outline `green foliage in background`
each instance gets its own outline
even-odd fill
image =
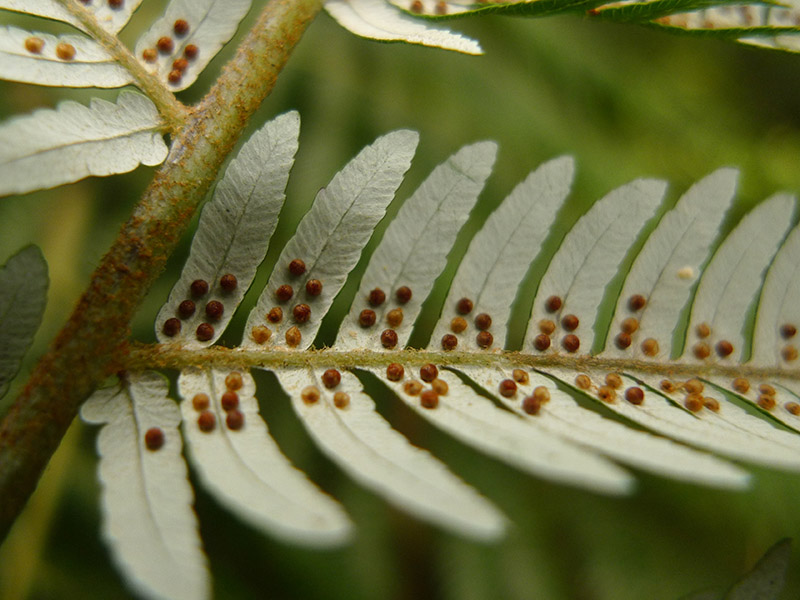
[[[524,21],[498,17],[460,21],[454,25],[481,40],[486,56],[472,57],[406,45],[380,44],[352,37],[323,14],[311,27],[252,126],[293,107],[303,116],[300,150],[287,193],[288,200],[257,288],[319,187],[360,148],[384,132],[401,127],[421,131],[420,151],[399,196],[405,198],[435,165],[464,143],[487,138],[500,142],[499,160],[471,222],[471,232],[530,170],[546,159],[568,152],[578,159],[578,176],[569,211],[557,225],[564,232],[596,197],[638,176],[654,176],[671,181],[672,198],[718,166],[734,165],[742,168],[739,214],[777,190],[800,191],[800,58],[711,40],[674,37],[643,29],[588,22],[576,16]],[[638,493],[628,498],[607,498],[529,478],[440,434],[389,397],[378,406],[414,442],[427,447],[491,498],[515,523],[509,537],[496,547],[461,541],[395,511],[382,500],[356,486],[314,448],[279,391],[261,396],[262,412],[285,453],[323,487],[341,499],[359,528],[354,545],[325,553],[288,547],[248,529],[196,487],[202,534],[214,573],[216,598],[483,598],[674,599],[698,589],[730,587],[778,539],[800,534],[800,475],[756,469],[752,489],[741,493],[705,489],[641,474]],[[56,455],[31,502],[0,551],[0,598],[129,598],[100,540],[93,432],[76,422]],[[71,309],[93,269],[152,174],[152,169],[85,182],[0,202],[0,257],[6,258],[27,243],[39,244],[49,264],[51,283],[45,321],[31,356],[38,356]],[[98,92],[58,90],[3,83],[0,106],[4,114],[22,113],[65,96],[86,101]],[[186,246],[141,308],[132,332],[135,339],[153,341],[152,319],[180,270]],[[800,559],[794,553],[783,598],[800,597]],[[200,99],[217,71],[211,66],[197,86],[181,95],[187,103]],[[239,340],[243,323],[234,323],[224,339]],[[152,20],[145,7],[133,22],[144,25]],[[354,291],[351,285],[337,304],[344,310]],[[219,66],[230,55],[230,48],[214,61]],[[262,374],[259,384],[269,385],[271,375]]]

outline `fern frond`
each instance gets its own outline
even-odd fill
[[[450,251],[493,166],[496,146],[486,141],[463,148],[435,170],[398,212],[369,260],[358,291],[332,347],[312,349],[319,327],[401,182],[416,148],[417,134],[405,130],[387,134],[362,151],[321,192],[285,247],[247,322],[240,349],[208,348],[221,334],[250,284],[274,229],[297,144],[298,117],[293,112],[275,119],[254,135],[231,164],[202,215],[186,267],[156,321],[162,345],[152,351],[150,363],[178,367],[184,435],[202,481],[224,505],[261,530],[298,544],[324,546],[345,542],[352,526],[341,507],[314,487],[281,453],[260,415],[251,367],[272,370],[313,441],[344,471],[403,510],[459,534],[492,541],[504,532],[506,520],[493,505],[426,451],[416,448],[376,410],[376,392],[365,392],[366,379],[376,379],[423,418],[467,444],[529,474],[611,495],[631,493],[636,479],[622,465],[706,486],[740,490],[749,484],[749,473],[730,459],[793,471],[800,470],[800,437],[775,423],[773,417],[797,428],[799,417],[795,342],[799,288],[794,277],[800,244],[797,228],[786,237],[794,218],[795,199],[779,194],[754,209],[712,253],[723,217],[733,198],[737,172],[723,168],[698,183],[653,225],[666,188],[663,182],[639,179],[610,193],[578,220],[553,256],[536,292],[521,352],[505,351],[507,331],[525,325],[511,320],[511,306],[570,189],[574,167],[570,158],[551,160],[528,176],[487,220],[461,260],[427,349],[405,349],[421,307],[436,285]],[[761,416],[750,409],[754,389]],[[147,363],[147,348],[137,364]]]

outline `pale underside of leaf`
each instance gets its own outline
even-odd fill
[[[99,390],[82,406],[81,415],[85,421],[104,425],[97,439],[97,449],[100,456],[99,477],[102,484],[103,531],[116,561],[132,586],[146,598],[193,599],[209,597],[209,577],[192,507],[193,496],[181,450],[181,438],[178,428],[180,413],[175,403],[167,397],[167,381],[156,372],[131,374],[124,386]],[[158,450],[149,450],[145,443],[145,433],[151,428],[159,428],[164,434],[164,444]]]
[[[0,195],[29,192],[76,181],[89,176],[102,176],[127,172],[142,164],[150,166],[160,164],[166,157],[168,149],[160,133],[162,123],[155,106],[148,98],[139,94],[122,91],[116,104],[94,98],[89,108],[71,101],[62,102],[55,110],[41,109],[29,115],[12,118],[0,126],[0,139],[12,140],[16,143],[0,145]]]
[[[506,327],[510,313],[512,301],[531,262],[538,252],[560,207],[569,193],[574,173],[574,162],[570,157],[565,157],[546,162],[519,184],[490,217],[472,241],[452,283],[442,313],[431,339],[430,348],[438,348],[444,335],[455,335],[458,340],[458,349],[480,350],[476,337],[477,329],[473,322],[476,315],[484,313],[491,317],[491,325],[488,329],[493,335],[493,347],[502,347],[505,343]],[[473,310],[465,316],[458,312],[457,305],[461,298],[471,299]],[[452,318],[464,317],[468,325],[463,332],[453,331]]]
[[[424,23],[411,17],[383,0],[328,0],[325,4],[326,10],[340,25],[355,34],[367,38],[384,41],[400,41],[436,47],[471,54],[483,54],[480,45],[475,41],[445,29],[430,27]]]
[[[741,221],[716,252],[701,278],[692,308],[684,360],[700,360],[693,351],[694,344],[703,343],[716,350],[707,360],[715,360],[723,364],[740,361],[747,356],[744,324],[749,322],[748,313],[757,297],[763,282],[763,277],[792,222],[795,205],[795,198],[781,193],[758,205]],[[726,356],[718,350],[718,344],[726,342],[732,344],[732,352]],[[707,325],[710,331],[708,336],[700,336],[698,327],[701,323]]]
[[[749,479],[748,474],[730,463],[663,438],[633,429],[626,425],[603,417],[593,411],[580,407],[572,397],[555,386],[552,379],[534,371],[528,373],[529,381],[524,384],[518,384],[517,394],[511,399],[498,394],[499,383],[514,376],[502,370],[471,368],[460,368],[462,372],[510,409],[523,416],[534,426],[572,442],[595,450],[622,463],[660,475],[709,486],[736,489],[745,487]],[[522,407],[522,399],[532,394],[534,389],[541,386],[547,389],[550,399],[535,416],[527,415]]]
[[[422,305],[445,266],[448,254],[476,201],[493,166],[497,148],[494,142],[481,142],[463,148],[435,170],[409,199],[404,202],[399,212],[389,225],[380,243],[371,257],[350,311],[343,321],[335,346],[337,350],[353,348],[380,348],[380,331],[392,325],[386,322],[388,312],[400,309],[402,317],[401,324],[392,327],[397,333],[399,347],[406,344]],[[375,325],[365,328],[359,324],[361,310],[372,310],[375,314]],[[386,302],[378,306],[368,303],[369,292],[375,289],[383,291],[386,296]],[[412,294],[410,300],[402,301],[397,298],[397,289],[408,286]]]
[[[111,33],[117,33],[124,27],[143,0],[125,0],[119,7],[112,7],[106,2],[94,2],[87,4],[81,3],[79,6],[93,16],[102,27]],[[41,16],[51,19],[66,22],[78,28],[83,29],[78,19],[57,0],[0,0],[0,8],[33,15]]]
[[[29,32],[12,26],[0,27],[0,79],[50,86],[115,88],[125,86],[133,81],[131,75],[121,66],[115,62],[114,58],[96,42],[82,35],[67,35],[57,36],[36,32]],[[59,58],[56,49],[59,44],[68,44],[75,50],[74,58],[67,60]],[[25,47],[28,40],[43,43],[40,51],[32,52]]]
[[[800,381],[787,379],[753,380],[745,379],[749,386],[747,390],[742,390],[731,378],[713,377],[708,380],[736,397],[751,403],[768,418],[773,419],[800,433]]]
[[[607,494],[623,494],[631,491],[634,481],[630,475],[615,465],[592,453],[552,435],[515,414],[497,407],[488,399],[478,394],[453,373],[443,370],[438,372],[438,379],[448,385],[447,393],[439,396],[437,408],[423,408],[420,399],[420,391],[408,392],[415,387],[413,382],[423,385],[411,368],[405,367],[406,376],[400,381],[389,381],[384,370],[374,368],[373,373],[419,415],[464,443],[528,473],[557,482],[580,487]],[[422,389],[431,389],[428,384]]]
[[[306,348],[311,345],[325,314],[360,257],[362,251],[399,187],[416,149],[419,134],[406,130],[400,130],[381,137],[363,150],[318,193],[314,204],[298,225],[296,233],[285,246],[255,308],[250,313],[245,329],[245,345],[251,347],[258,344],[253,337],[254,327],[267,327],[272,335],[265,342],[267,346]],[[304,321],[294,318],[294,307],[300,304],[310,307],[310,316]],[[293,295],[290,300],[280,301],[275,292],[283,285],[291,286]],[[305,263],[305,272],[298,275],[290,274],[289,265],[296,258]],[[285,338],[290,328],[297,328],[303,340],[293,346]],[[281,309],[283,317],[277,324],[267,320],[267,312],[276,307]],[[316,296],[308,293],[308,282],[312,280],[321,282],[321,292]]]
[[[666,184],[653,180],[637,180],[612,192],[596,203],[572,228],[557,251],[540,283],[534,302],[523,349],[536,351],[533,340],[539,333],[539,321],[543,319],[552,320],[557,327],[551,336],[552,342],[546,352],[559,352],[567,335],[578,336],[581,351],[587,352],[592,348],[595,334],[594,325],[607,285],[618,272],[620,264],[645,223],[654,213],[665,192]],[[573,331],[562,327],[562,318],[572,314],[578,318],[578,327]],[[547,308],[547,299],[553,296],[560,298],[562,303],[559,310],[552,312]]]
[[[242,429],[233,430],[228,426],[226,413],[221,404],[221,396],[227,390],[225,379],[229,373],[217,370],[186,370],[179,375],[178,388],[182,399],[183,429],[192,462],[207,489],[225,506],[254,527],[291,543],[319,547],[335,546],[347,542],[351,534],[351,522],[339,504],[323,493],[289,462],[270,435],[265,422],[260,415],[255,395],[255,384],[250,374],[242,370],[243,387],[238,390],[239,408],[245,420]],[[210,403],[207,410],[214,416],[215,425],[212,431],[202,431],[198,423],[201,412],[192,405],[196,394],[207,394]]]
[[[649,338],[658,341],[660,351],[656,356],[665,359],[671,356],[672,338],[682,312],[699,277],[724,216],[734,197],[737,175],[735,169],[720,169],[696,184],[680,198],[674,209],[665,214],[638,254],[626,278],[618,300],[614,317],[603,354],[607,356],[620,357],[646,358],[641,348],[641,341]],[[628,331],[631,342],[629,348],[620,348],[617,337],[623,330],[623,323],[630,318],[636,319],[636,331]],[[640,310],[632,310],[629,303],[634,294],[642,296],[646,303]]]
[[[22,360],[32,341],[41,322],[45,307],[48,284],[47,264],[39,248],[30,245],[11,257],[0,270],[0,399],[7,392],[11,381],[18,371]]]
[[[494,506],[458,478],[428,452],[414,446],[377,413],[373,400],[363,392],[360,381],[351,373],[344,372],[335,391],[347,393],[350,401],[345,408],[334,406],[333,393],[321,384],[322,371],[295,369],[277,372],[282,386],[291,397],[292,405],[313,438],[324,452],[354,478],[400,508],[459,534],[486,541],[497,539],[505,531],[505,519]],[[304,392],[311,385],[320,393],[320,398],[312,403],[303,400]]]
[[[251,283],[258,266],[263,260],[285,199],[285,189],[297,149],[300,122],[298,114],[293,111],[275,118],[253,134],[227,168],[212,197],[203,209],[189,255],[179,279],[156,319],[156,333],[160,341],[181,343],[198,347],[208,346],[219,338]],[[164,333],[164,322],[171,318],[181,318],[181,327],[178,334],[170,337]],[[200,297],[191,294],[191,284],[197,280],[206,281],[210,287],[208,293]],[[201,323],[210,324],[215,331],[210,339],[199,341],[195,332]],[[210,302],[221,302],[224,311],[221,317],[212,318],[205,312]],[[228,274],[235,275],[237,283],[234,290],[224,290],[220,284],[221,277]],[[186,300],[194,302],[195,310],[191,316],[181,315],[179,307]]]
[[[171,0],[163,16],[152,25],[150,29],[141,36],[135,45],[135,53],[146,69],[157,75],[159,79],[173,91],[180,91],[190,86],[219,51],[234,35],[241,21],[245,17],[251,6],[251,0]],[[157,50],[157,41],[164,37],[171,38],[173,47],[169,52],[157,51],[155,62],[149,62],[142,59],[144,51],[148,49]],[[198,49],[196,56],[186,56],[188,65],[176,80],[170,80],[170,73],[175,72],[174,61],[185,56],[185,50],[191,44]],[[181,34],[175,31],[175,24],[179,19],[189,24],[186,33]]]

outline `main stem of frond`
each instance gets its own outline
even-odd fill
[[[123,367],[130,321],[190,223],[191,217],[211,186],[250,118],[273,87],[298,40],[322,7],[322,0],[271,0],[204,101],[189,116],[184,127],[175,135],[169,155],[100,264],[71,316],[48,351],[37,364],[25,388],[0,425],[0,538],[1,542],[34,489],[41,474],[83,402],[100,382]]]
[[[120,65],[124,67],[133,77],[136,85],[153,101],[171,133],[176,134],[185,126],[189,113],[189,109],[177,100],[172,92],[154,75],[146,70],[130,51],[119,39],[116,35],[112,34],[103,28],[86,8],[74,0],[59,0],[61,4],[75,16],[90,35],[108,51]]]

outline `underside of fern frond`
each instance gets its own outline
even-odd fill
[[[737,172],[722,168],[695,185],[669,210],[663,209],[665,183],[641,178],[608,194],[575,224],[550,260],[532,303],[518,292],[570,192],[573,160],[562,157],[540,166],[513,190],[473,239],[452,281],[439,281],[457,237],[492,170],[497,146],[489,141],[466,146],[438,167],[402,206],[368,261],[359,289],[331,348],[313,348],[320,326],[409,168],[418,137],[411,131],[391,132],[363,150],[322,190],[286,246],[248,319],[240,348],[213,347],[250,286],[274,231],[297,144],[299,116],[288,112],[259,129],[231,163],[202,214],[183,273],[156,319],[158,346],[137,346],[118,391],[101,391],[83,414],[88,420],[128,427],[121,451],[105,436],[101,448],[106,520],[119,524],[118,511],[146,514],[181,531],[162,551],[179,557],[176,568],[191,577],[204,569],[182,475],[177,479],[177,499],[154,510],[151,477],[161,463],[148,458],[172,447],[163,467],[181,473],[173,416],[160,423],[148,406],[163,406],[164,391],[148,367],[177,368],[184,441],[203,484],[226,506],[251,525],[287,541],[314,546],[341,544],[350,537],[353,527],[344,509],[294,468],[273,440],[260,414],[252,368],[273,371],[298,416],[320,449],[357,481],[411,514],[467,537],[490,541],[502,535],[507,521],[493,505],[429,453],[413,445],[379,413],[362,382],[379,380],[392,396],[457,439],[528,474],[608,494],[630,494],[636,481],[626,466],[701,485],[737,489],[748,485],[749,475],[739,462],[800,471],[800,377],[796,339],[800,307],[800,229],[794,227],[795,200],[780,194],[755,207],[720,243],[720,226],[734,197]],[[128,530],[107,524],[106,532],[123,568],[145,595],[166,596],[169,581],[152,572],[152,557],[136,555]],[[437,284],[450,287],[426,349],[407,346],[422,305]],[[532,308],[521,349],[506,348],[506,333],[526,327],[509,316],[515,302]],[[141,461],[134,487],[116,467],[123,458]]]

